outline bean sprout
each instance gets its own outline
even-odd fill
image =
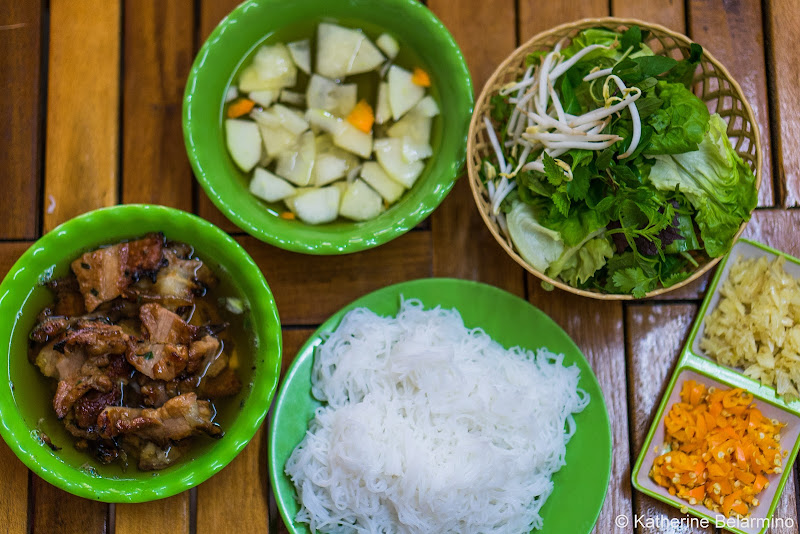
[[[606,77],[603,87],[604,106],[579,115],[567,114],[555,86],[556,81],[578,62],[594,51],[611,47],[597,44],[587,46],[565,61],[560,52],[567,39],[562,39],[541,61],[540,65],[528,67],[519,81],[507,83],[498,93],[508,97],[508,102],[514,106],[505,130],[508,137],[502,145],[488,116],[483,117],[490,143],[497,157],[499,168],[498,175],[487,181],[492,216],[503,227],[506,219],[500,211],[501,202],[516,188],[516,177],[520,171],[534,171],[544,173],[544,154],[550,155],[565,172],[565,180],[572,180],[571,166],[558,158],[572,149],[603,150],[622,140],[620,136],[604,132],[614,115],[627,108],[630,112],[633,124],[631,142],[627,151],[619,155],[619,159],[630,157],[637,148],[641,137],[641,122],[636,103],[642,92],[638,87],[628,88],[611,68],[595,68],[582,79],[588,82]],[[505,158],[503,149],[506,149],[516,163],[512,166]],[[609,86],[614,83],[620,94],[612,94]],[[540,151],[531,162],[527,160],[534,151]]]

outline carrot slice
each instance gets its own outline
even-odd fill
[[[255,105],[255,102],[249,99],[245,98],[239,98],[229,105],[227,112],[227,118],[238,118],[251,112]]]
[[[423,87],[430,87],[431,81],[428,73],[424,70],[418,67],[416,67],[413,72],[411,80],[413,84]]]
[[[368,134],[372,129],[375,119],[373,109],[366,100],[362,99],[356,105],[349,114],[346,120],[361,131]]]
[[[285,211],[287,212],[283,212],[278,216],[283,219],[290,220],[294,220],[296,217],[294,213],[290,211]]]

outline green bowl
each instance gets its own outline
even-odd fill
[[[277,396],[270,425],[268,450],[270,482],[275,495],[277,506],[289,532],[293,534],[309,534],[308,525],[294,521],[299,508],[293,484],[284,471],[285,464],[294,449],[306,434],[308,423],[321,403],[311,395],[311,374],[315,349],[329,333],[335,330],[347,312],[358,307],[365,307],[380,315],[396,316],[402,299],[419,299],[427,309],[438,306],[459,311],[467,327],[482,329],[505,348],[517,346],[533,350],[541,346],[564,355],[564,366],[576,365],[580,370],[579,387],[588,393],[591,399],[587,407],[575,417],[577,431],[567,445],[566,465],[552,476],[554,489],[542,508],[543,528],[534,532],[545,534],[554,533],[588,534],[592,531],[603,505],[609,482],[612,456],[612,440],[609,420],[602,392],[591,367],[570,337],[548,316],[528,302],[493,286],[471,281],[441,278],[430,278],[400,283],[380,289],[356,300],[329,318],[309,339],[300,350],[286,373]]]
[[[281,333],[278,315],[271,291],[259,269],[242,247],[217,227],[189,213],[161,206],[145,205],[122,205],[86,213],[61,225],[44,236],[22,255],[0,285],[0,366],[0,435],[24,464],[49,483],[78,496],[106,502],[141,502],[171,496],[199,484],[227,465],[248,443],[264,419],[277,386],[281,356]],[[116,465],[101,465],[88,454],[74,449],[72,438],[57,419],[52,407],[53,391],[51,384],[27,358],[28,335],[40,311],[54,299],[42,282],[68,274],[70,262],[86,250],[160,230],[170,239],[188,243],[234,292],[246,296],[253,336],[252,351],[240,351],[241,362],[238,372],[244,386],[237,397],[218,403],[218,420],[226,433],[220,440],[200,438],[176,464],[160,471],[144,472],[132,466],[125,471]],[[43,431],[61,450],[53,451],[38,438]]]
[[[183,103],[183,126],[186,149],[196,177],[214,204],[235,224],[258,239],[288,250],[313,254],[339,254],[355,252],[388,242],[414,227],[435,209],[451,189],[465,160],[466,136],[474,102],[471,78],[463,56],[448,30],[420,1],[412,0],[251,0],[234,9],[215,29],[199,51],[188,77]],[[330,224],[315,226],[279,218],[277,211],[249,193],[247,176],[237,168],[227,152],[223,129],[223,106],[226,92],[244,60],[266,39],[277,32],[284,36],[288,29],[324,19],[339,20],[353,27],[380,28],[396,36],[402,47],[407,45],[431,76],[431,93],[440,105],[441,115],[434,120],[431,143],[434,153],[416,184],[398,202],[375,219],[358,223],[338,220]]]

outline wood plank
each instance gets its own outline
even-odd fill
[[[800,242],[797,238],[800,233],[800,211],[792,210],[787,211],[779,210],[756,210],[750,222],[743,233],[743,237],[761,242],[791,255],[800,257]]]
[[[633,458],[638,458],[647,433],[655,415],[697,312],[697,305],[675,304],[628,305],[626,312],[626,342],[629,388],[631,392],[631,432],[633,439]],[[687,525],[671,524],[671,519],[685,517],[678,509],[634,491],[634,514],[655,523],[644,522],[637,529],[638,534],[685,533]],[[696,533],[714,533],[714,527],[692,529]]]
[[[107,518],[108,505],[96,501],[80,498],[56,488],[35,475],[32,475],[34,499],[32,532],[35,534],[42,533],[75,534],[104,534],[108,533]]]
[[[9,0],[0,11],[0,71],[3,75],[0,79],[0,132],[3,148],[0,152],[0,166],[3,170],[3,186],[15,194],[0,195],[0,211],[3,215],[3,223],[0,227],[0,239],[30,239],[36,237],[39,217],[39,203],[41,140],[40,94],[42,1]]]
[[[309,328],[285,328],[282,330],[283,346],[281,372],[281,380],[286,371],[291,364],[300,349],[313,333],[317,329],[314,327]]]
[[[22,534],[27,532],[28,512],[28,487],[29,471],[25,466],[14,454],[4,441],[0,440],[0,473],[3,473],[3,491],[0,497],[0,525],[4,525],[8,534]]]
[[[434,250],[433,263],[433,275],[480,280],[501,287],[518,295],[523,295],[523,270],[511,260],[495,241],[479,214],[474,202],[467,178],[463,175],[456,183],[452,191],[431,217]],[[453,2],[446,0],[429,0],[428,5],[450,30],[461,49],[470,69],[476,94],[480,93],[484,84],[499,64],[517,45],[513,28],[515,17],[515,9],[513,0],[486,2]],[[474,38],[478,34],[492,36],[492,46],[487,46],[484,40]]]
[[[573,339],[589,362],[602,389],[611,426],[613,445],[613,455],[609,488],[604,505],[594,530],[597,534],[628,532],[633,532],[632,502],[630,478],[630,462],[627,393],[624,377],[626,372],[623,315],[623,305],[619,302],[587,299],[556,289],[551,292],[543,290],[535,277],[528,274],[529,300],[556,321]],[[621,516],[626,517],[628,521],[624,528],[619,528],[614,521]]]
[[[519,2],[519,30],[521,42],[525,42],[538,33],[552,28],[558,25],[590,17],[603,17],[609,15],[609,2],[605,0],[566,0],[559,2],[549,2],[545,3],[535,2]]]
[[[118,133],[120,48],[120,1],[88,0],[80,3],[67,0],[51,0],[50,5],[50,41],[48,81],[44,230],[48,231],[66,220],[89,210],[117,203]]]
[[[283,342],[283,353],[281,369],[281,380],[300,349],[317,328],[311,327],[309,328],[284,328],[282,332]],[[288,534],[288,530],[281,517],[273,496],[271,496],[270,503],[270,510],[271,526],[273,526],[278,534]],[[271,409],[267,419],[271,422],[273,413]]]
[[[794,474],[789,477],[783,491],[781,498],[772,517],[776,519],[767,531],[767,534],[797,534],[800,523],[798,520],[797,499],[797,486],[796,469]],[[776,521],[779,517],[783,521]]]
[[[273,292],[283,325],[309,325],[320,324],[336,311],[356,298],[382,287],[403,281],[431,276],[431,236],[429,232],[412,231],[389,243],[357,254],[333,256],[311,256],[285,251],[265,244],[250,236],[236,237],[237,241],[244,246],[262,270]]]
[[[768,103],[761,0],[737,0],[733,2],[726,0],[689,0],[689,32],[692,38],[703,46],[726,67],[742,88],[744,94],[752,107],[761,136],[763,165],[762,166],[762,182],[759,192],[759,206],[773,206],[775,202],[772,175],[772,164],[770,122]]]
[[[46,153],[45,170],[44,230],[48,231],[71,217],[92,209],[116,203],[117,197],[118,127],[119,96],[120,6],[119,1],[99,1],[71,2],[63,0],[51,0],[50,5],[50,33]],[[33,532],[105,532],[107,527],[107,505],[72,496],[34,476]]]
[[[216,534],[222,532],[268,532],[268,501],[267,432],[263,424],[248,445],[228,466],[197,488],[197,534]]]
[[[0,281],[4,278],[12,266],[19,258],[34,242],[0,242]]]
[[[191,211],[193,178],[182,141],[182,100],[184,87],[193,58],[194,8],[192,0],[174,0],[167,2],[150,1],[125,4],[123,108],[123,203],[156,203]]]
[[[769,99],[773,107],[770,122],[776,124],[777,139],[771,141],[778,147],[775,154],[776,160],[777,179],[781,187],[782,205],[788,207],[800,205],[800,159],[796,158],[800,150],[800,138],[797,134],[800,129],[800,86],[797,82],[800,78],[800,65],[797,61],[796,52],[800,47],[800,11],[795,0],[771,0],[766,15],[768,27],[767,41],[768,45],[769,76],[771,83]]]
[[[646,22],[658,24],[681,33],[685,33],[685,21],[684,2],[681,0],[653,0],[646,2],[639,0],[611,0],[611,12],[613,16],[625,18],[635,18]]]
[[[157,525],[160,531],[178,534],[189,534],[189,490],[172,497],[145,503],[129,504],[115,504],[115,534],[138,534],[153,530],[153,525]]]
[[[198,48],[205,40],[224,17],[240,3],[240,0],[200,0],[200,13],[199,28],[200,34],[198,43]],[[200,186],[197,187],[198,195],[197,214],[223,229],[230,232],[237,231],[238,227],[227,219],[215,206]]]

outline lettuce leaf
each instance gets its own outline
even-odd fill
[[[535,216],[535,211],[532,206],[523,202],[517,202],[512,208],[507,217],[508,231],[513,242],[523,259],[540,272],[545,272],[552,262],[559,258],[563,253],[565,246],[558,232],[547,228],[538,223]]]
[[[696,212],[695,220],[699,228],[704,247],[710,257],[717,257],[725,253],[732,244],[732,240],[743,220],[747,220],[757,201],[757,193],[754,174],[733,149],[727,136],[727,124],[717,113],[709,118],[709,128],[697,150],[679,154],[655,155],[656,162],[650,172],[649,179],[655,187],[661,190],[677,190],[683,193]]]
[[[679,83],[671,83],[664,81],[659,81],[656,87],[656,95],[663,103],[662,107],[648,117],[647,123],[655,130],[643,152],[647,155],[674,154],[697,150],[698,145],[703,139],[708,127],[709,113],[704,102]]]
[[[553,263],[547,272],[549,276],[558,276],[573,287],[579,287],[586,283],[595,273],[605,265],[607,260],[613,256],[614,250],[607,237],[594,237],[581,246],[574,247],[565,251],[557,262]]]

